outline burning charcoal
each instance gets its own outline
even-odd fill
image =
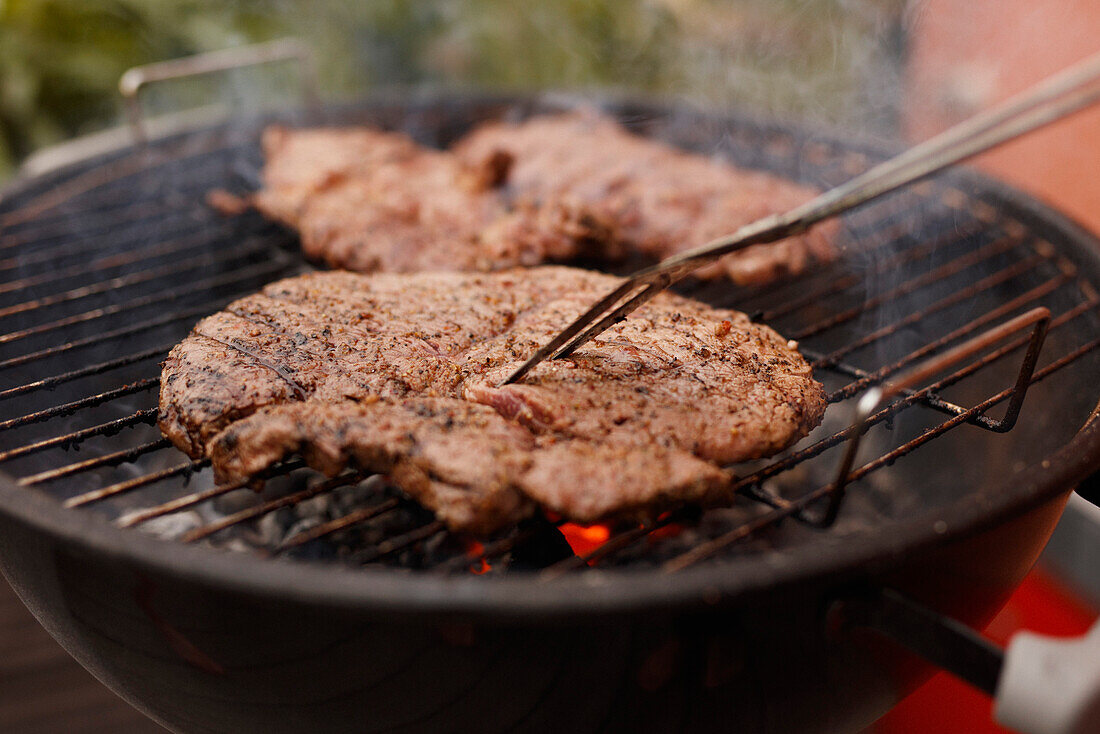
[[[332,509],[334,502],[334,498],[330,495],[324,494],[304,501],[295,506],[294,510],[298,518],[302,518],[316,520],[316,524],[324,519],[332,516]]]
[[[142,530],[165,540],[175,540],[187,532],[202,525],[202,519],[196,511],[186,511],[166,515],[149,520],[141,525]]]
[[[319,514],[312,516],[303,518],[293,524],[286,533],[286,538],[290,539],[320,525],[325,519]]]
[[[271,547],[280,545],[287,536],[287,530],[294,520],[294,511],[289,508],[280,508],[263,516],[259,522],[257,528],[263,545]]]
[[[331,534],[322,537],[309,540],[301,544],[296,544],[282,547],[282,551],[287,557],[316,560],[340,555],[341,547],[334,544]],[[287,532],[285,542],[291,541],[303,534],[321,525],[325,520],[320,515],[299,520],[292,525]]]
[[[512,566],[521,569],[540,569],[574,555],[573,551],[564,537],[556,527],[540,519],[533,519],[526,526],[532,530],[529,538],[515,547],[512,554]]]
[[[256,551],[256,546],[240,538],[232,538],[222,546],[225,549],[237,553],[252,553]]]
[[[213,504],[215,510],[219,513],[225,515],[230,515],[253,506],[259,502],[259,497],[254,490],[247,488],[242,488],[228,493],[214,499]]]
[[[433,565],[452,555],[447,543],[448,539],[448,534],[444,533],[440,533],[426,539],[419,550],[423,559]]]
[[[382,492],[385,486],[385,481],[382,475],[375,474],[360,483],[337,488],[332,495],[333,501],[338,514],[346,514],[352,510],[368,504],[372,497],[376,496]]]

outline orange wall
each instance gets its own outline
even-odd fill
[[[1100,51],[1100,0],[914,0],[911,5],[912,19],[905,113],[907,133],[914,140],[923,139],[1087,56]],[[1100,234],[1100,109],[1092,109],[979,158],[976,165],[1040,197]]]

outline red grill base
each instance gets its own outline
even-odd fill
[[[988,697],[947,673],[938,673],[931,680],[905,699],[863,734],[923,734],[928,731],[943,734],[1013,734],[1010,730],[995,724],[992,715],[992,703]],[[1058,636],[1077,636],[1085,633],[1100,614],[1100,609],[1093,608],[1041,568],[1037,568],[1028,575],[1004,608],[984,631],[989,638],[1003,645],[1019,630]]]

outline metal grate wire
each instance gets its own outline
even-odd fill
[[[240,168],[254,169],[258,152],[251,145],[166,148],[161,156],[127,155],[12,203],[0,201],[0,413],[0,467],[28,489],[53,493],[71,511],[104,512],[121,527],[136,528],[243,490],[245,483],[190,489],[190,482],[209,473],[208,461],[184,459],[155,429],[159,361],[198,319],[269,281],[304,270],[291,235],[251,215],[226,219],[203,203],[214,181],[237,180]],[[854,397],[902,371],[1029,308],[1046,304],[1053,312],[1049,333],[1089,330],[1100,305],[1096,290],[1059,251],[1020,222],[944,179],[888,199],[845,220],[845,239],[860,267],[830,266],[778,287],[742,289],[732,297],[720,285],[696,284],[691,290],[701,298],[741,308],[798,341],[819,376],[831,384],[829,412],[846,414]],[[265,492],[250,505],[182,533],[180,542],[216,542],[230,530],[351,486],[369,486],[371,500],[259,550],[268,554],[300,553],[319,541],[372,524],[385,532],[347,555],[347,563],[379,563],[433,543],[444,550],[417,563],[447,573],[481,572],[557,523],[543,517],[472,547],[384,483],[352,471],[331,479],[319,478],[295,459],[275,469],[269,478],[300,478],[276,494]],[[685,506],[652,521],[613,529],[602,545],[544,566],[542,579],[599,565],[616,565],[645,542],[660,549],[670,528],[690,527],[700,538],[687,549],[654,554],[666,572],[706,561],[821,502],[832,490],[828,482],[787,495],[768,484],[848,440],[853,428],[819,431],[776,459],[743,473],[734,486],[747,507],[739,524],[707,530],[707,514]],[[954,384],[1020,358],[1026,334],[980,356],[875,412],[868,424],[882,426],[906,412],[924,409],[947,416],[852,469],[846,481],[859,482],[962,425],[995,428],[986,411],[1012,397],[1012,390],[993,391],[968,409],[939,394]],[[1059,338],[1029,382],[1041,382],[1094,353],[1100,345],[1097,338],[1067,345]],[[824,177],[850,174],[871,163],[867,156],[813,141]],[[799,149],[775,144],[764,149],[798,160]],[[936,337],[902,347],[893,344],[930,331]],[[867,282],[888,282],[872,292]]]

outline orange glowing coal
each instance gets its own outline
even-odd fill
[[[563,523],[558,528],[569,544],[576,555],[583,556],[596,549],[608,540],[611,534],[609,526],[601,524],[584,526],[572,523]]]
[[[686,528],[680,523],[671,521],[673,513],[666,512],[658,516],[657,521],[658,527],[649,533],[648,539],[651,544],[659,541],[665,538],[670,538],[678,535]]]
[[[483,544],[478,541],[469,538],[465,543],[465,552],[467,556],[474,561],[469,568],[470,572],[476,575],[482,575],[491,570],[491,566],[483,554],[485,550]]]

